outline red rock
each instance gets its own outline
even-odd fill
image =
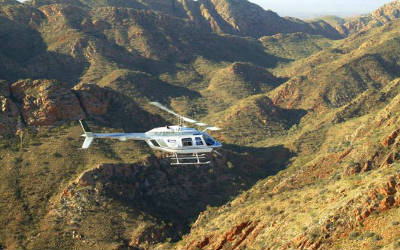
[[[384,185],[386,186],[377,189],[377,192],[386,196],[390,195],[394,195],[392,194],[396,193],[396,190],[393,185],[393,188],[392,186]]]
[[[393,196],[389,196],[385,198],[380,202],[379,207],[381,210],[385,210],[389,209],[394,205],[395,201]]]
[[[389,136],[384,139],[381,143],[383,146],[387,147],[393,144],[398,136],[400,132],[400,129],[397,129],[393,131]]]
[[[83,84],[74,88],[87,114],[92,115],[103,115],[107,113],[109,109],[112,97],[112,92],[98,86],[94,84]]]
[[[363,211],[360,216],[360,221],[365,219],[372,213],[368,210],[364,211]]]
[[[358,164],[347,165],[349,166],[345,167],[343,174],[345,176],[349,176],[354,175],[361,172],[361,168],[360,164],[356,163]]]
[[[340,161],[346,157],[346,156],[354,149],[350,148],[344,151],[343,152],[340,156],[339,155],[338,161]]]
[[[27,125],[52,125],[58,120],[74,120],[83,119],[85,115],[76,96],[65,84],[52,80],[21,80],[11,85],[11,91],[14,96],[21,103],[20,106],[21,113]]]

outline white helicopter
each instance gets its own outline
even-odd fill
[[[80,120],[84,133],[82,136],[86,138],[81,148],[88,149],[95,138],[104,138],[117,139],[121,141],[132,140],[138,140],[145,141],[152,149],[170,153],[172,154],[170,157],[172,161],[171,165],[209,164],[211,161],[205,161],[206,157],[206,153],[210,153],[217,148],[222,147],[222,144],[214,139],[206,133],[207,130],[214,131],[220,130],[221,129],[180,115],[157,102],[149,102],[153,105],[178,117],[179,120],[178,125],[168,126],[156,128],[144,133],[93,133],[84,120]],[[194,128],[185,127],[184,122],[191,123],[201,127],[206,127],[201,132]]]

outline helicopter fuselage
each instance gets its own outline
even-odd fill
[[[214,139],[204,131],[199,131],[193,128],[183,127],[185,126],[174,125],[176,126],[170,126],[155,128],[145,133],[146,137],[151,139],[147,139],[146,142],[152,149],[170,153],[183,154],[206,153],[210,153],[216,148],[222,147],[222,144]]]

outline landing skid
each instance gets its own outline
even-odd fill
[[[205,154],[200,154],[196,153],[192,154],[180,154],[174,153],[170,156],[170,160],[173,161],[169,164],[174,165],[206,165],[210,164],[210,161],[203,161],[207,159]]]

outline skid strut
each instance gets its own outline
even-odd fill
[[[210,161],[203,161],[207,159],[205,154],[200,154],[196,153],[190,154],[182,154],[172,153],[171,157],[170,155],[171,162],[172,160],[171,165],[203,165],[210,164]]]

